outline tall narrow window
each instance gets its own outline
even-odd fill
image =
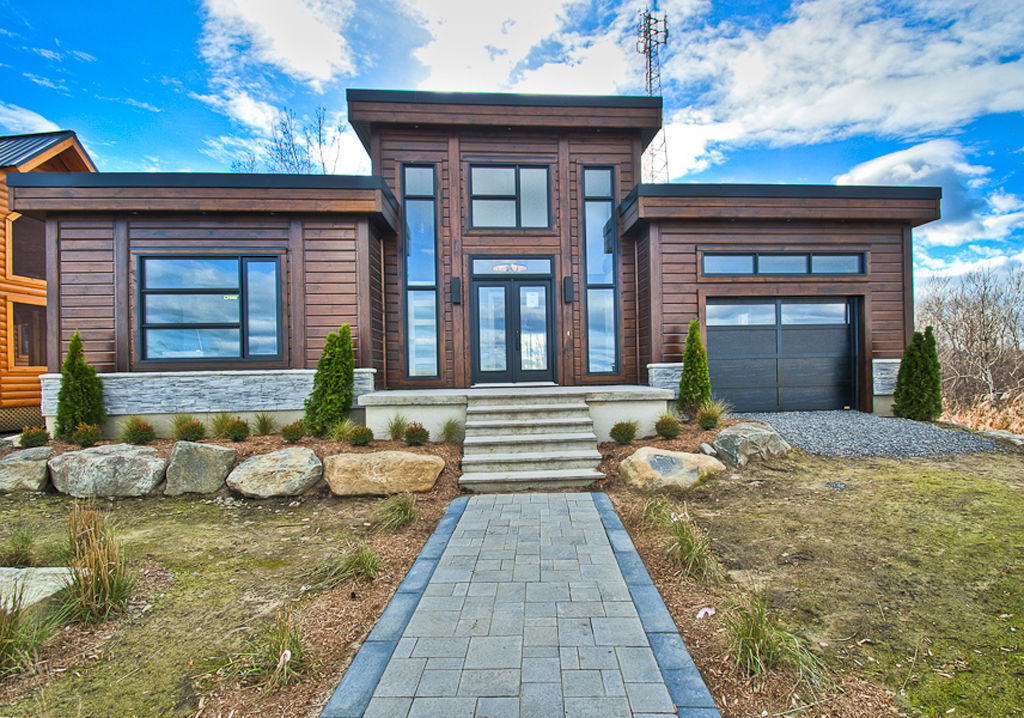
[[[584,206],[586,315],[588,374],[618,374],[616,267],[617,230],[613,212],[614,182],[613,171],[609,168],[585,168],[583,172]]]
[[[431,378],[439,375],[436,238],[436,183],[434,165],[410,165],[403,168],[403,182],[405,245],[405,288],[407,371],[409,377]]]
[[[10,225],[11,229],[10,250],[11,274],[32,279],[45,280],[45,254],[44,223],[40,220],[27,216],[18,216]]]
[[[46,365],[45,341],[46,337],[46,306],[11,301],[7,304],[12,329],[9,339],[11,343],[11,368],[41,367]]]

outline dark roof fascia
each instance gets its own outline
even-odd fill
[[[621,205],[627,208],[638,197],[681,197],[774,198],[870,199],[941,199],[942,193],[941,187],[925,186],[816,185],[788,184],[638,184]]]
[[[49,140],[33,146],[28,151],[12,156],[9,160],[4,160],[0,166],[4,168],[17,167],[31,160],[70,138],[78,138],[72,130],[59,130],[59,131],[0,136],[0,148],[7,141],[24,141],[34,139],[43,140],[48,137]],[[90,164],[95,166],[82,146],[78,143],[81,150],[86,156]]]
[[[7,178],[7,185],[17,187],[75,187],[92,188],[96,187],[209,188],[319,189],[354,190],[380,190],[390,205],[397,211],[400,205],[382,177],[377,175],[299,175],[277,174],[209,173],[73,173],[38,172],[12,175]]]
[[[503,106],[578,107],[633,108],[662,109],[662,97],[638,96],[561,95],[537,94],[494,93],[440,92],[394,90],[348,89],[346,93],[347,102],[368,102],[414,104],[494,105]]]

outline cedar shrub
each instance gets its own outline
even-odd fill
[[[86,362],[79,333],[76,331],[73,335],[62,367],[55,422],[55,434],[57,438],[68,441],[78,424],[90,424],[100,426],[106,421],[106,414],[103,403],[103,385],[94,368]]]
[[[318,362],[312,391],[305,404],[304,426],[311,435],[321,437],[333,426],[347,418],[350,411],[354,393],[354,374],[355,362],[349,324],[342,324],[338,331],[328,334],[323,352]]]
[[[684,351],[683,368],[680,380],[677,407],[680,413],[691,414],[711,400],[711,386],[706,355],[700,337],[699,322],[695,319],[690,322]]]
[[[942,411],[941,386],[941,367],[939,363],[933,329],[929,325],[924,333],[915,332],[911,343],[907,346],[899,369],[894,396],[893,412],[896,416],[921,421],[929,421],[938,418]]]

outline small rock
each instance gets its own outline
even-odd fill
[[[831,481],[825,483],[826,487],[831,488],[839,492],[843,491],[847,489],[847,483],[840,481]]]
[[[40,491],[44,489],[47,483],[48,475],[47,462],[51,453],[50,447],[43,446],[15,451],[0,459],[0,492],[5,492],[22,490],[27,491]]]
[[[742,466],[752,459],[766,459],[787,454],[792,448],[772,427],[752,422],[744,422],[724,429],[716,435],[713,446],[721,457],[736,466]]]
[[[705,442],[700,444],[700,450],[705,454],[713,457],[717,456],[717,452],[712,446]]]
[[[94,497],[141,496],[148,494],[164,479],[167,460],[156,457],[156,448],[126,444],[114,444],[67,452],[50,460],[49,465],[53,482],[58,491],[80,498]]]
[[[994,439],[1007,441],[1019,447],[1024,447],[1024,435],[1017,434],[1004,430],[988,430],[977,432],[982,436]]]
[[[385,495],[409,491],[416,492],[428,491],[434,486],[445,465],[444,460],[439,457],[400,451],[382,451],[371,453],[333,455],[325,458],[325,477],[333,493],[337,495]]]
[[[669,451],[652,447],[642,447],[620,463],[619,470],[621,476],[629,485],[646,491],[654,491],[668,487],[683,489],[691,488],[707,478],[721,474],[725,471],[725,467],[718,459],[701,454]]]
[[[167,480],[165,490],[166,495],[179,495],[185,493],[214,493],[223,486],[226,478],[237,457],[237,452],[233,449],[207,444],[184,441],[177,441],[173,447],[166,473]]]
[[[227,476],[226,483],[230,488],[246,496],[258,498],[298,495],[312,488],[323,476],[323,465],[312,450],[304,447],[293,447],[250,458],[240,464]]]

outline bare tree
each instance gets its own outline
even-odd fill
[[[963,406],[981,397],[994,402],[1002,394],[1024,386],[1024,267],[1019,265],[1007,271],[987,269],[955,278],[934,278],[922,285],[917,304],[917,322],[919,326],[934,325],[943,371],[944,394],[948,402]]]
[[[343,123],[332,124],[328,119],[326,108],[321,106],[315,110],[312,118],[300,127],[294,112],[287,108],[283,110],[269,137],[258,150],[252,152],[232,163],[232,172],[255,173],[262,171],[273,173],[298,174],[334,174],[340,157],[340,138],[345,128]]]

